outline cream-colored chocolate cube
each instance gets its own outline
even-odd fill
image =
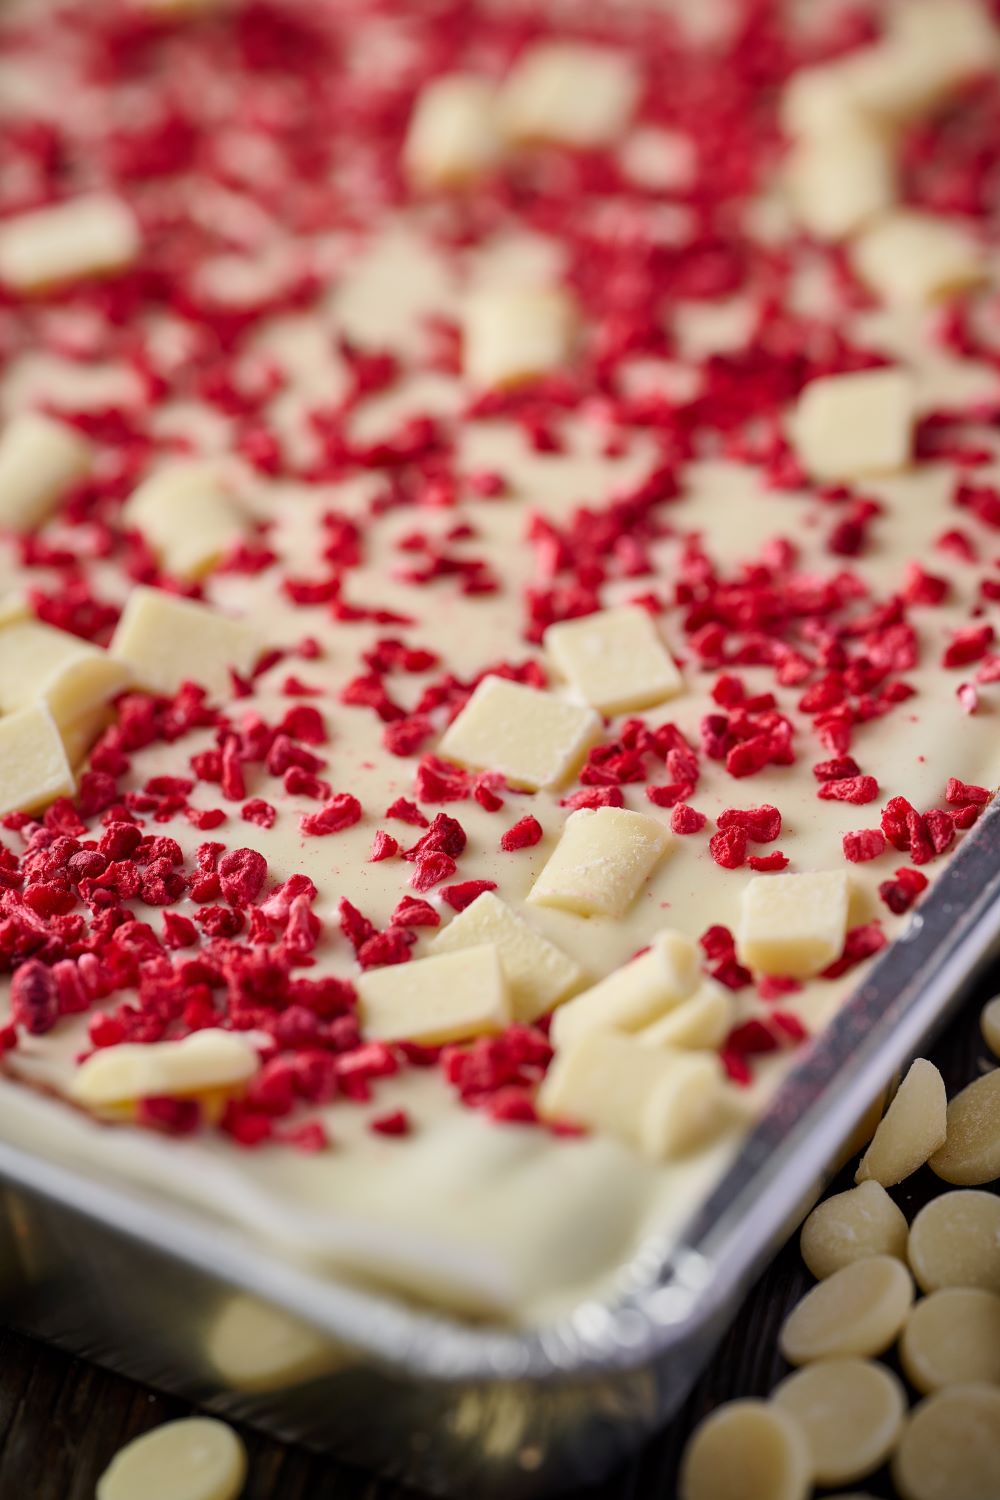
[[[186,581],[196,581],[214,568],[223,556],[242,540],[245,532],[244,518],[231,495],[220,465],[206,462],[179,462],[167,465],[143,482],[127,500],[122,513],[126,525],[139,531],[166,573]]]
[[[862,120],[822,136],[806,137],[796,144],[787,160],[786,181],[793,212],[800,225],[812,236],[821,240],[842,240],[894,205],[897,195],[896,149],[883,130]]]
[[[93,448],[89,441],[70,427],[40,413],[26,412],[11,418],[0,435],[0,529],[24,533],[34,530],[50,516],[69,487],[89,475],[93,458]]]
[[[250,1081],[260,1068],[260,1057],[247,1035],[208,1027],[180,1040],[146,1044],[125,1044],[99,1049],[82,1062],[68,1086],[71,1098],[95,1112],[116,1112],[142,1099],[156,1097],[194,1097],[235,1091]]]
[[[799,70],[792,75],[782,92],[780,104],[781,123],[786,133],[798,142],[809,140],[826,141],[836,136],[839,131],[853,129],[866,123],[868,118],[860,95],[859,64],[869,64],[870,54],[876,49],[867,49],[830,62]]]
[[[559,699],[553,695],[493,675],[482,679],[467,703],[444,734],[439,746],[441,755],[475,769],[499,771],[511,786],[532,790],[560,785],[574,773],[601,732],[601,720],[591,709]]]
[[[812,873],[775,874],[752,877],[744,891],[736,946],[740,961],[759,974],[807,978],[821,971],[841,955],[846,937],[850,886],[845,872],[829,871]]]
[[[734,1024],[735,1008],[731,991],[712,979],[705,979],[692,995],[666,1011],[659,1019],[641,1029],[637,1034],[639,1040],[645,1045],[693,1050],[714,1050],[721,1046]]]
[[[449,73],[436,78],[424,86],[414,106],[404,145],[404,165],[409,181],[419,188],[448,188],[461,187],[483,176],[495,167],[503,154],[503,143],[498,124],[495,86],[489,79],[470,73]]]
[[[636,711],[662,703],[684,691],[684,681],[647,611],[641,607],[626,605],[548,627],[543,644],[554,664],[582,700],[605,716]]]
[[[620,53],[604,47],[578,42],[537,42],[521,55],[503,84],[500,95],[501,127],[514,142],[546,141],[578,148],[594,148],[612,144],[625,132],[638,100],[639,81],[632,63]]]
[[[106,721],[111,700],[131,684],[132,674],[129,666],[72,634],[32,619],[16,619],[5,625],[0,624],[0,713],[7,713],[43,699],[48,706],[63,738],[70,764],[77,764]]]
[[[789,426],[799,459],[810,476],[819,481],[849,480],[898,472],[910,464],[915,414],[913,381],[906,372],[890,367],[824,377],[811,381],[802,392]]]
[[[496,389],[513,387],[562,367],[572,354],[577,317],[573,299],[559,287],[510,285],[498,282],[475,290],[466,300],[463,318],[463,367],[468,380],[476,389]]]
[[[491,942],[363,972],[356,982],[361,1020],[366,1036],[385,1041],[411,1041],[431,1046],[498,1032],[513,1021],[511,1001],[497,949]]]
[[[21,590],[12,590],[0,594],[0,628],[27,618],[31,613],[26,595]]]
[[[560,948],[535,930],[524,918],[493,892],[486,890],[438,931],[429,947],[432,954],[460,951],[472,947],[491,944],[495,947],[508,988],[514,1019],[528,1024],[550,1010],[583,985],[586,976],[580,965]]]
[[[640,1031],[692,995],[700,977],[699,953],[693,941],[678,932],[666,931],[655,936],[645,951],[561,1007],[553,1019],[551,1035],[555,1046],[564,1047],[589,1031]]]
[[[0,717],[0,816],[16,811],[29,813],[40,810],[60,796],[71,795],[75,789],[75,782],[59,730],[46,704],[37,703]]]
[[[630,906],[640,889],[673,841],[665,825],[651,817],[622,808],[578,809],[568,817],[558,844],[539,874],[527,899],[533,904],[552,907],[585,916],[621,917]]]
[[[905,80],[909,87],[910,113],[930,110],[953,94],[966,82],[1000,67],[1000,33],[982,0],[909,0],[891,11],[889,43],[897,75],[897,90]]]
[[[986,279],[987,269],[983,250],[978,242],[963,226],[917,210],[902,209],[871,224],[851,245],[851,259],[854,270],[876,295],[891,305],[927,305],[976,287]]]
[[[140,686],[153,693],[173,695],[187,679],[202,685],[215,698],[228,697],[231,687],[231,669],[248,676],[260,654],[261,642],[255,630],[245,622],[222,614],[208,606],[144,586],[132,591],[109,648],[111,656],[128,664]]]
[[[723,1090],[718,1060],[711,1055],[646,1047],[635,1037],[622,1032],[586,1032],[564,1048],[559,1048],[539,1092],[536,1105],[542,1119],[573,1123],[616,1136],[652,1160],[666,1160],[701,1141],[721,1117]]]
[[[0,223],[0,281],[15,291],[28,293],[80,279],[98,276],[124,269],[136,259],[141,245],[139,226],[127,204],[111,194],[98,193],[17,215]]]

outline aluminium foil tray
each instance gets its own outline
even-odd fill
[[[788,1077],[681,1238],[668,1246],[651,1237],[638,1249],[615,1302],[584,1302],[558,1323],[527,1330],[463,1323],[295,1266],[231,1228],[129,1186],[84,1177],[33,1154],[29,1142],[0,1141],[0,1314],[7,1322],[158,1387],[190,1397],[217,1411],[439,1493],[488,1500],[556,1494],[600,1479],[676,1410],[720,1338],[748,1285],[814,1201],[866,1112],[950,1015],[1000,946],[1000,808],[992,806],[951,860],[899,939],[885,951]],[[320,1367],[293,1381],[250,1390],[224,1383],[206,1353],[206,1332],[237,1290],[299,1317],[326,1340]]]

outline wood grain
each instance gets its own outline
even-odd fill
[[[157,1424],[191,1411],[190,1404],[148,1389],[11,1332],[0,1330],[0,1500],[93,1500],[96,1480],[122,1443]],[[776,1332],[786,1312],[811,1284],[793,1241],[780,1253],[751,1292],[714,1359],[679,1415],[626,1469],[607,1482],[575,1497],[583,1500],[675,1500],[678,1464],[685,1440],[698,1420],[720,1402],[739,1395],[764,1395],[787,1369],[776,1350]],[[420,1500],[416,1492],[378,1480],[335,1461],[283,1445],[254,1432],[245,1431],[251,1472],[243,1500]],[[951,1093],[978,1075],[986,1052],[978,1028],[979,1008],[998,982],[999,976],[972,999],[931,1054],[943,1073]],[[894,1193],[908,1217],[942,1186],[925,1169]],[[877,1497],[893,1495],[885,1474],[866,1481],[865,1488]],[[850,1186],[849,1173],[831,1191]]]

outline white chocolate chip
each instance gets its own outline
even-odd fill
[[[951,1287],[972,1287],[1000,1294],[1000,1197],[992,1193],[974,1190],[958,1190],[940,1194],[921,1209],[914,1219],[909,1232],[908,1259],[918,1284],[925,1293]]]
[[[760,973],[808,979],[838,958],[843,948],[847,926],[849,889],[847,876],[839,871],[758,876],[751,879],[744,890],[737,939],[739,961]]]
[[[539,933],[519,914],[492,892],[485,891],[437,933],[429,946],[432,953],[453,952],[484,944],[494,944],[508,987],[515,1020],[531,1023],[584,984],[584,970],[561,949]]]
[[[491,942],[476,946],[364,972],[357,981],[360,1020],[368,1037],[388,1041],[412,1041],[432,1046],[500,1031],[513,1019],[510,1000],[496,947]]]
[[[811,1213],[803,1226],[800,1239],[800,1250],[807,1267],[817,1279],[824,1279],[849,1264],[872,1255],[888,1255],[905,1262],[908,1230],[905,1216],[878,1181],[864,1181],[859,1186],[824,1200]]]
[[[910,377],[899,369],[875,369],[814,379],[804,388],[790,423],[791,433],[800,462],[814,479],[824,481],[844,480],[895,473],[906,467],[911,458],[914,417],[913,383]]]
[[[582,700],[605,716],[644,709],[662,703],[682,692],[685,685],[648,612],[639,606],[623,606],[551,626],[545,633],[543,645],[558,669]]]
[[[138,224],[124,201],[106,194],[96,194],[41,208],[7,219],[0,227],[0,281],[19,292],[32,292],[78,279],[94,277],[123,269],[136,259],[141,245]]]
[[[637,1033],[638,1039],[645,1045],[697,1050],[715,1050],[722,1044],[733,1025],[735,1008],[731,992],[718,982],[706,978],[694,993]]]
[[[186,679],[202,684],[214,697],[227,697],[231,689],[230,668],[246,676],[251,671],[261,650],[257,633],[247,623],[222,614],[208,606],[144,586],[132,590],[109,648],[111,655],[131,666],[138,683],[148,691],[167,695],[175,693]]]
[[[463,319],[463,366],[467,378],[477,390],[513,387],[564,366],[572,350],[577,318],[575,306],[569,295],[557,287],[523,287],[499,284],[480,288],[467,297]]]
[[[892,1463],[892,1478],[902,1500],[988,1500],[1000,1494],[1000,1388],[978,1383],[952,1386],[926,1398],[914,1409],[904,1431]]]
[[[207,1333],[205,1351],[212,1365],[226,1383],[239,1390],[258,1392],[285,1389],[337,1368],[341,1361],[336,1347],[310,1327],[281,1310],[247,1295],[239,1294],[226,1301]]]
[[[68,488],[89,474],[94,452],[89,441],[66,425],[39,413],[27,412],[14,417],[6,424],[0,437],[0,527],[22,533],[31,531],[44,522],[53,511]]]
[[[559,699],[554,696],[496,676],[484,677],[440,741],[441,755],[473,768],[494,770],[502,774],[511,785],[533,790],[560,785],[575,771],[601,732],[601,720],[591,709]]]
[[[921,1394],[927,1395],[949,1386],[971,1382],[983,1382],[1000,1386],[1000,1295],[977,1288],[947,1287],[918,1301],[912,1311],[901,1336],[899,1347],[900,1361],[907,1378]]]
[[[80,1065],[70,1083],[69,1094],[78,1103],[90,1109],[116,1111],[141,1099],[153,1097],[189,1097],[238,1089],[247,1083],[260,1069],[259,1054],[244,1034],[208,1027],[181,1040],[144,1044],[127,1043],[97,1050]]]
[[[109,702],[130,684],[131,672],[127,665],[78,637],[35,620],[21,619],[0,627],[0,713],[8,713],[40,700],[47,704],[63,738],[70,764],[77,764],[106,721]]]
[[[899,1260],[888,1256],[873,1256],[850,1263],[813,1287],[786,1318],[779,1334],[779,1348],[786,1359],[795,1366],[819,1360],[850,1356],[867,1357],[883,1353],[895,1341],[912,1305],[914,1290],[909,1271]]]
[[[949,1102],[946,1119],[947,1135],[945,1143],[930,1159],[931,1168],[942,1180],[961,1186],[975,1186],[996,1181],[1000,1176],[1000,1069],[996,1069],[969,1085]]]
[[[634,110],[638,94],[638,80],[631,62],[618,52],[583,42],[538,42],[522,54],[502,86],[500,97],[501,122],[506,135],[518,142],[547,141],[582,149],[611,144],[624,133]]]
[[[988,1002],[981,1013],[980,1024],[983,1037],[991,1051],[1000,1059],[1000,996],[996,996]]]
[[[805,1436],[810,1453],[815,1480],[824,1486],[865,1478],[881,1466],[891,1454],[900,1435],[907,1408],[906,1395],[899,1380],[887,1369],[869,1360],[846,1358],[820,1361],[786,1377],[774,1390],[770,1399],[797,1424]]]
[[[871,1179],[889,1187],[901,1182],[926,1162],[945,1140],[947,1098],[943,1080],[937,1068],[925,1059],[918,1059],[912,1064],[878,1127],[858,1167],[855,1180],[859,1183]]]
[[[122,510],[124,523],[140,532],[164,571],[180,579],[193,582],[205,576],[244,535],[244,520],[230,494],[219,465],[201,462],[182,462],[168,465],[143,482],[131,495]]]
[[[73,795],[75,783],[61,735],[49,708],[43,703],[37,703],[0,717],[0,817],[14,811],[31,812],[40,810],[59,797]]]
[[[96,1500],[236,1500],[245,1482],[247,1467],[246,1453],[241,1440],[230,1426],[208,1417],[191,1417],[169,1422],[139,1436],[120,1450],[97,1483]]]
[[[639,1031],[692,995],[700,977],[699,951],[692,940],[677,932],[666,931],[653,938],[647,950],[563,1006],[553,1019],[551,1036],[557,1047],[564,1047],[590,1031]]]
[[[965,228],[932,215],[902,208],[871,225],[854,240],[850,253],[854,270],[876,295],[889,304],[924,305],[935,302],[978,286],[985,279],[986,265],[980,245]]]
[[[787,185],[795,218],[808,233],[820,240],[841,240],[854,233],[895,203],[897,191],[896,155],[893,144],[878,126],[856,123],[821,136],[807,137],[795,145],[787,163]]]
[[[1000,64],[1000,34],[981,0],[909,0],[892,10],[890,33],[898,73],[910,82],[912,107],[933,108],[971,78],[997,69]]]
[[[721,1405],[697,1427],[685,1450],[680,1472],[680,1500],[808,1500],[812,1478],[807,1440],[796,1422],[778,1407],[754,1400],[739,1400]]]
[[[488,173],[502,158],[503,144],[498,125],[495,87],[488,79],[471,73],[450,73],[435,78],[425,85],[416,101],[410,120],[404,145],[404,167],[411,182],[419,188],[461,187]]]
[[[552,907],[585,916],[621,917],[632,903],[644,883],[673,841],[663,824],[648,816],[622,808],[578,809],[567,818],[558,844],[539,874],[527,898],[533,904]]]
[[[537,1105],[541,1118],[573,1122],[620,1137],[654,1161],[669,1158],[703,1140],[720,1121],[722,1109],[722,1078],[717,1058],[705,1054],[644,1047],[635,1037],[623,1033],[591,1031],[559,1048],[538,1094]]]

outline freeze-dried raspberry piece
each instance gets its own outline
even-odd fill
[[[828,979],[838,978],[864,960],[883,948],[888,940],[877,920],[851,929],[847,933],[844,949],[840,957],[822,971],[820,977]]]
[[[860,768],[855,760],[849,756],[843,756],[820,762],[813,766],[813,774],[818,781],[823,782],[834,780],[840,780],[855,777],[861,774]]]
[[[770,843],[780,835],[782,824],[781,812],[771,804],[763,804],[757,807],[745,809],[730,808],[720,812],[716,821],[719,829],[742,828],[750,841],[758,843]]]
[[[775,872],[786,868],[789,862],[789,857],[780,851],[773,851],[764,856],[752,855],[748,856],[747,863],[750,868],[759,873]]]
[[[603,807],[613,807],[620,808],[624,806],[624,795],[618,786],[588,788],[572,793],[560,800],[560,806],[567,807],[573,810],[584,809],[595,809]]]
[[[400,845],[394,837],[383,830],[378,829],[374,836],[368,862],[381,862],[394,856],[399,852]]]
[[[413,1126],[407,1111],[401,1109],[397,1109],[371,1118],[368,1123],[368,1128],[375,1133],[392,1137],[397,1137],[409,1135]]]
[[[362,814],[361,803],[351,793],[337,793],[317,812],[301,816],[299,825],[302,832],[308,836],[324,836],[340,832],[360,821]]]
[[[947,850],[954,841],[956,834],[955,824],[952,818],[945,810],[931,809],[924,816],[924,824],[928,832],[935,853],[939,855]]]
[[[433,853],[440,852],[455,858],[462,854],[467,844],[467,835],[458,820],[444,813],[438,813],[424,835],[413,845],[402,853],[406,860],[416,861]]]
[[[244,907],[256,898],[262,887],[267,874],[267,862],[258,851],[246,847],[227,851],[220,859],[218,866],[221,894],[230,904],[237,907]]]
[[[826,780],[820,784],[817,790],[817,796],[822,800],[838,801],[858,805],[868,804],[878,798],[879,790],[877,779],[870,775],[856,775],[847,778]]]
[[[723,868],[734,869],[742,865],[746,858],[748,838],[745,829],[740,826],[734,826],[715,833],[709,841],[709,850],[714,861]]]
[[[421,899],[404,895],[399,901],[390,918],[390,925],[417,927],[422,926],[435,927],[440,925],[441,917],[434,907]]]
[[[41,961],[32,959],[22,964],[13,975],[10,991],[10,1010],[12,1023],[22,1027],[32,1035],[44,1035],[53,1028],[59,1017],[58,989],[51,972]]]
[[[947,668],[966,665],[982,658],[993,641],[995,633],[992,624],[985,623],[980,625],[959,628],[954,633],[942,656],[942,665]]]
[[[470,879],[453,885],[444,887],[439,892],[441,899],[458,912],[464,910],[483,893],[497,889],[497,882],[486,879]]]
[[[408,961],[412,956],[410,951],[415,936],[400,927],[391,927],[384,932],[377,933],[365,941],[357,951],[357,959],[362,968],[379,967],[402,964]]]
[[[848,832],[843,835],[842,844],[844,856],[849,862],[860,863],[872,860],[880,856],[886,848],[886,837],[880,830],[868,829],[852,832]]]
[[[428,754],[418,765],[414,779],[414,795],[418,801],[434,803],[463,800],[470,795],[471,785],[469,775],[459,767]]]
[[[410,883],[411,887],[418,892],[426,891],[453,875],[457,868],[455,859],[443,852],[435,852],[418,858]]]
[[[956,778],[952,777],[947,780],[945,799],[949,804],[959,804],[972,803],[983,805],[989,802],[991,795],[989,789],[973,784],[966,783]]]
[[[705,826],[707,819],[705,814],[681,802],[674,809],[671,816],[671,828],[674,833],[680,835],[688,835],[698,832]]]
[[[895,870],[895,879],[883,882],[879,887],[879,896],[893,913],[899,915],[905,913],[913,904],[917,897],[928,885],[928,879],[921,872],[904,866]]]
[[[425,828],[429,826],[429,820],[413,802],[407,799],[400,797],[386,808],[384,817],[396,819],[414,826]]]
[[[881,828],[887,839],[900,852],[908,852],[910,847],[910,836],[908,819],[915,811],[910,803],[903,796],[897,796],[890,799],[883,810],[881,818]]]
[[[542,826],[534,816],[526,815],[502,834],[500,840],[500,847],[503,851],[512,852],[537,845],[543,836]]]

